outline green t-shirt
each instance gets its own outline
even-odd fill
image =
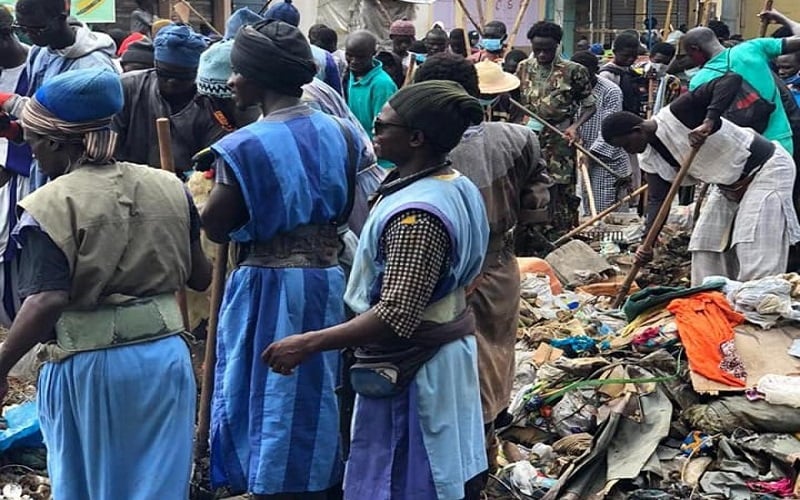
[[[783,40],[770,38],[760,38],[741,43],[720,53],[706,63],[690,80],[689,87],[692,90],[731,71],[740,75],[765,99],[774,103],[777,107],[772,114],[763,135],[770,140],[777,141],[789,152],[793,153],[792,131],[768,62],[783,53]]]

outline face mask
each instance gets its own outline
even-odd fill
[[[426,55],[424,54],[412,54],[415,58],[416,60],[416,64],[419,65],[425,62],[426,58]]]
[[[488,99],[484,99],[480,98],[478,99],[482,107],[486,108],[492,106],[496,103],[499,98],[499,96],[495,96],[494,98]]]
[[[544,127],[542,123],[537,120],[533,119],[529,119],[528,124],[527,122],[527,127],[536,132],[540,132]]]
[[[502,50],[503,46],[503,39],[482,39],[481,44],[482,48],[490,52],[496,52]]]

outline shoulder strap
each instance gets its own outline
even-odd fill
[[[680,170],[681,166],[679,162],[675,158],[662,141],[657,137],[656,137],[654,142],[651,145],[667,163],[671,166],[676,170]]]
[[[329,115],[334,119],[339,126],[341,130],[347,146],[348,155],[346,172],[348,185],[348,195],[344,213],[341,218],[336,221],[336,224],[340,226],[345,225],[353,209],[357,174],[357,167],[359,158],[358,149],[356,143],[356,138],[352,131],[342,119],[333,115]]]

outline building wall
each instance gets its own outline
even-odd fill
[[[129,32],[131,14],[137,7],[135,0],[115,0],[116,19],[115,23],[92,24],[93,27],[101,29],[118,28]],[[214,2],[222,0],[190,0],[190,4],[195,9],[210,22],[214,23],[212,6]],[[197,30],[202,23],[198,17],[192,14],[190,22]],[[167,18],[169,11],[169,4],[160,5],[161,9],[160,15]]]
[[[763,8],[764,2],[761,0],[725,0],[726,3],[731,1],[734,5],[738,4],[740,13],[740,31],[746,39],[758,37],[760,28],[760,20],[757,15]],[[792,19],[796,20],[800,20],[800,2],[796,0],[775,0],[774,7]],[[776,29],[776,25],[770,25],[767,32],[769,34]],[[736,31],[732,29],[732,32]]]

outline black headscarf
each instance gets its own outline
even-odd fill
[[[483,110],[478,100],[467,94],[463,87],[453,81],[431,80],[404,87],[389,100],[390,107],[398,114],[408,127],[422,131],[429,142],[437,152],[446,153],[455,147],[468,127],[483,122]]]
[[[242,28],[235,37],[231,55],[231,63],[234,71],[249,79],[254,80],[269,88],[284,94],[298,97],[302,95],[302,86],[312,80],[317,71],[309,43],[297,28],[281,21],[267,20]]]

